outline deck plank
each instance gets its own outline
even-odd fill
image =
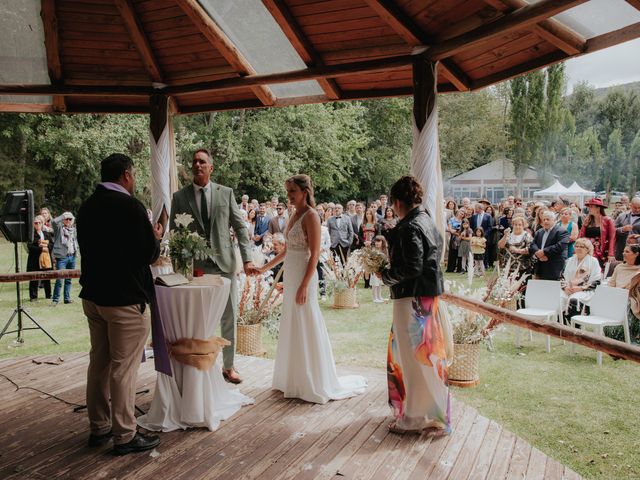
[[[475,479],[523,478],[540,479],[581,478],[576,473],[483,416],[474,409],[454,399],[452,405],[452,435],[435,438],[427,434],[403,436],[389,433],[387,427],[392,418],[387,404],[386,375],[381,369],[339,368],[340,373],[358,373],[367,376],[369,386],[365,394],[341,401],[318,405],[283,397],[282,393],[271,389],[273,361],[259,358],[240,357],[237,362],[245,381],[239,389],[256,400],[255,405],[244,407],[214,432],[199,428],[161,434],[162,442],[155,457],[145,454],[114,457],[108,454],[110,445],[90,450],[86,445],[89,429],[85,410],[75,414],[72,407],[31,390],[16,390],[7,380],[0,378],[0,446],[1,452],[0,479],[39,478],[93,480],[97,478],[140,479],[171,478],[177,480],[208,479],[340,479],[385,480],[467,478]],[[56,356],[27,357],[0,361],[0,371],[20,385],[33,387],[57,395],[73,403],[85,403],[87,353],[65,354],[63,365],[34,364],[31,360],[55,360]],[[152,361],[140,365],[137,382],[138,391],[149,390],[138,395],[135,403],[144,410],[148,409],[154,393],[156,376]]]

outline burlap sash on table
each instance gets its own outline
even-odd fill
[[[223,347],[231,344],[229,341],[221,337],[213,336],[206,340],[182,338],[169,345],[169,352],[171,356],[181,363],[192,366],[200,370],[208,370],[215,362],[217,356]]]

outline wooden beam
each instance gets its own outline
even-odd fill
[[[575,55],[582,52],[586,45],[586,39],[579,34],[556,20],[550,18],[533,25],[532,31],[542,38],[546,40],[570,55]],[[485,0],[486,3],[501,12],[506,13],[527,6],[526,0]]]
[[[257,75],[255,70],[235,46],[224,32],[196,0],[175,0],[185,13],[193,22],[198,29],[231,65],[242,75]],[[267,85],[260,85],[252,88],[253,93],[267,106],[275,104],[276,97]]]
[[[418,130],[422,131],[427,119],[431,115],[436,103],[436,94],[437,76],[436,63],[429,60],[426,54],[415,56],[413,64],[413,88],[414,94],[413,115],[415,124]]]
[[[60,47],[58,25],[55,0],[42,0],[41,5],[41,15],[45,40],[45,46],[47,59],[48,73],[52,85],[60,85],[63,80],[63,74],[60,53]],[[60,96],[53,96],[52,103],[54,113],[67,111],[64,97]]]
[[[600,35],[592,38],[588,40],[584,53],[591,53],[597,51],[616,45],[639,38],[640,38],[640,22],[636,23],[615,31]]]
[[[436,41],[424,32],[414,20],[401,9],[394,1],[388,0],[365,0],[365,2],[371,8],[406,42],[410,45],[414,46],[423,45],[433,45]],[[471,82],[467,75],[458,67],[452,59],[446,59],[442,61],[443,72],[452,83],[457,87],[459,91],[469,91]]]
[[[54,113],[53,105],[47,104],[31,104],[9,103],[0,103],[0,112],[6,112],[29,113]]]
[[[501,322],[508,323],[543,334],[552,336],[632,361],[640,363],[640,347],[624,343],[616,340],[591,333],[583,329],[578,329],[555,322],[543,322],[530,319],[513,311],[469,298],[447,293],[440,295],[441,300],[461,307],[479,314],[488,316]]]
[[[630,4],[632,6],[638,10],[640,10],[640,0],[626,0],[626,2]]]
[[[148,39],[143,29],[143,27],[136,13],[131,0],[114,0],[116,6],[124,22],[126,28],[134,44],[140,55],[145,67],[153,82],[163,83],[163,78],[160,66],[156,59]]]
[[[528,5],[490,23],[477,28],[471,31],[444,41],[430,48],[427,53],[432,60],[441,60],[454,55],[462,51],[470,49],[496,38],[502,37],[508,33],[514,31],[521,30],[568,9],[572,8],[588,0],[542,0],[537,3]]]
[[[308,67],[325,65],[322,59],[306,36],[295,18],[282,0],[261,0],[272,16],[276,21],[291,44]],[[331,79],[321,79],[317,81],[329,99],[336,100],[340,98],[341,94],[340,89],[335,80]]]

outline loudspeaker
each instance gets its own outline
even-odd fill
[[[28,190],[6,192],[4,205],[0,219],[0,230],[8,241],[16,243],[21,242],[32,242],[34,238],[34,225],[33,227],[34,216],[33,191]]]

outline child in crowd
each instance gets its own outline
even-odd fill
[[[470,242],[473,236],[473,232],[468,219],[464,219],[461,226],[459,230],[460,240],[460,244],[458,248],[458,255],[461,259],[462,273],[466,272],[467,268],[468,259],[470,250]]]
[[[484,231],[482,227],[477,227],[475,230],[474,235],[471,239],[470,245],[474,260],[474,272],[479,276],[484,276],[485,272],[484,263],[484,257],[486,249],[486,239],[484,236]]]
[[[382,287],[383,283],[381,279],[376,275],[372,273],[370,280],[370,285],[372,290],[373,302],[376,303],[384,303],[385,301],[382,297]],[[381,252],[386,256],[388,256],[387,245],[387,241],[385,237],[381,235],[374,236],[373,246],[375,249]]]

